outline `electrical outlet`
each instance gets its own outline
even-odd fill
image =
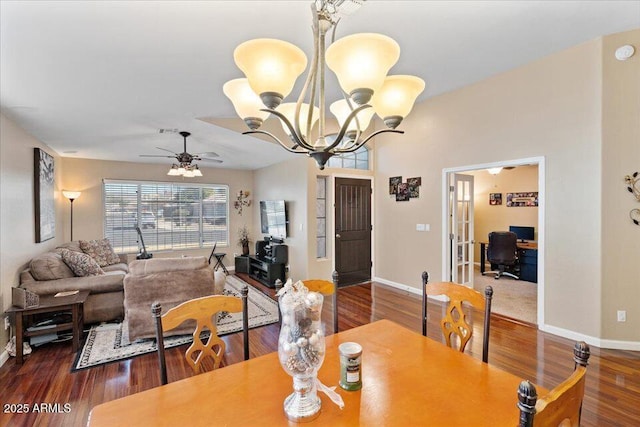
[[[626,322],[626,311],[624,310],[618,310],[617,313],[617,321],[620,322]]]
[[[4,329],[7,330],[10,328],[10,323],[9,318],[10,317],[6,316],[4,318]]]

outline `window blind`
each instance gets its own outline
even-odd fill
[[[210,246],[217,242],[219,246],[229,246],[228,216],[229,192],[227,185],[208,185],[150,182],[129,182],[105,180],[103,184],[104,204],[104,233],[117,253],[128,253],[137,252],[141,247],[135,227],[140,227],[144,242],[148,251],[156,251],[200,248]]]

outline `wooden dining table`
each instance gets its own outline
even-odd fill
[[[518,426],[517,391],[522,378],[506,372],[388,320],[381,320],[326,337],[326,353],[324,362],[318,373],[319,380],[329,387],[338,385],[340,374],[338,346],[344,342],[358,342],[362,347],[362,390],[348,391],[335,387],[345,402],[342,410],[324,394],[319,392],[322,403],[320,416],[304,425],[315,426],[511,426]],[[282,369],[276,352],[269,354],[98,405],[92,409],[87,424],[92,427],[137,426],[274,426],[295,424],[287,419],[283,409],[283,401],[293,390],[292,378]],[[539,394],[548,391],[540,386]]]

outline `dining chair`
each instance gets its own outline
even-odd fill
[[[162,309],[161,304],[157,302],[152,305],[152,315],[155,319],[157,347],[162,385],[167,384],[167,373],[164,344],[164,332],[178,327],[184,322],[190,320],[196,320],[196,325],[193,335],[193,341],[185,353],[185,359],[196,375],[202,371],[202,365],[205,360],[212,359],[214,369],[219,367],[225,352],[226,346],[225,342],[218,336],[215,318],[219,312],[242,312],[243,320],[244,360],[249,360],[248,311],[248,288],[246,284],[241,290],[241,297],[218,295],[213,295],[189,300],[161,314]],[[209,330],[209,336],[205,343],[201,337],[201,333]]]
[[[462,306],[463,302],[467,302],[476,309],[484,312],[483,348],[482,357],[483,362],[488,363],[488,354],[490,325],[491,303],[494,289],[490,286],[486,286],[484,296],[479,292],[466,286],[452,282],[428,283],[428,274],[425,270],[422,274],[423,289],[422,294],[422,309],[423,335],[427,337],[427,306],[428,296],[446,295],[449,300],[445,315],[440,322],[447,346],[454,348],[452,335],[457,335],[459,343],[458,348],[460,352],[464,352],[465,347],[473,334],[473,327],[467,323]]]
[[[578,427],[580,423],[582,405],[585,388],[585,380],[590,350],[588,345],[584,342],[577,342],[574,347],[574,372],[565,380],[544,396],[538,399],[535,386],[527,380],[521,382],[518,389],[518,407],[520,411],[519,427],[546,426],[565,426]]]
[[[321,293],[324,296],[331,296],[333,313],[333,329],[334,333],[338,333],[338,307],[337,303],[338,283],[338,272],[334,271],[332,275],[332,281],[321,279],[310,279],[302,281],[306,288],[312,291]]]

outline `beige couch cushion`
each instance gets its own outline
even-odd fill
[[[61,279],[66,278],[70,278],[75,276],[73,272],[65,263],[59,254],[52,252],[47,252],[32,259],[29,266],[30,272],[34,279],[39,281]]]
[[[44,281],[31,281],[22,283],[20,287],[36,293],[40,295],[53,294],[63,291],[78,290],[88,290],[93,294],[123,291],[123,286],[124,272],[111,272],[97,276],[77,277]]]
[[[88,255],[80,252],[76,252],[66,249],[61,249],[61,255],[63,260],[73,272],[77,276],[83,277],[88,276],[104,275],[105,273],[94,259]]]
[[[129,274],[133,276],[139,276],[167,272],[186,271],[206,268],[208,264],[207,258],[203,256],[201,257],[162,258],[156,258],[144,260],[138,260],[132,261],[129,265]]]
[[[83,252],[93,258],[98,264],[101,267],[120,263],[120,258],[113,249],[110,242],[107,238],[96,240],[80,240],[79,245]]]

